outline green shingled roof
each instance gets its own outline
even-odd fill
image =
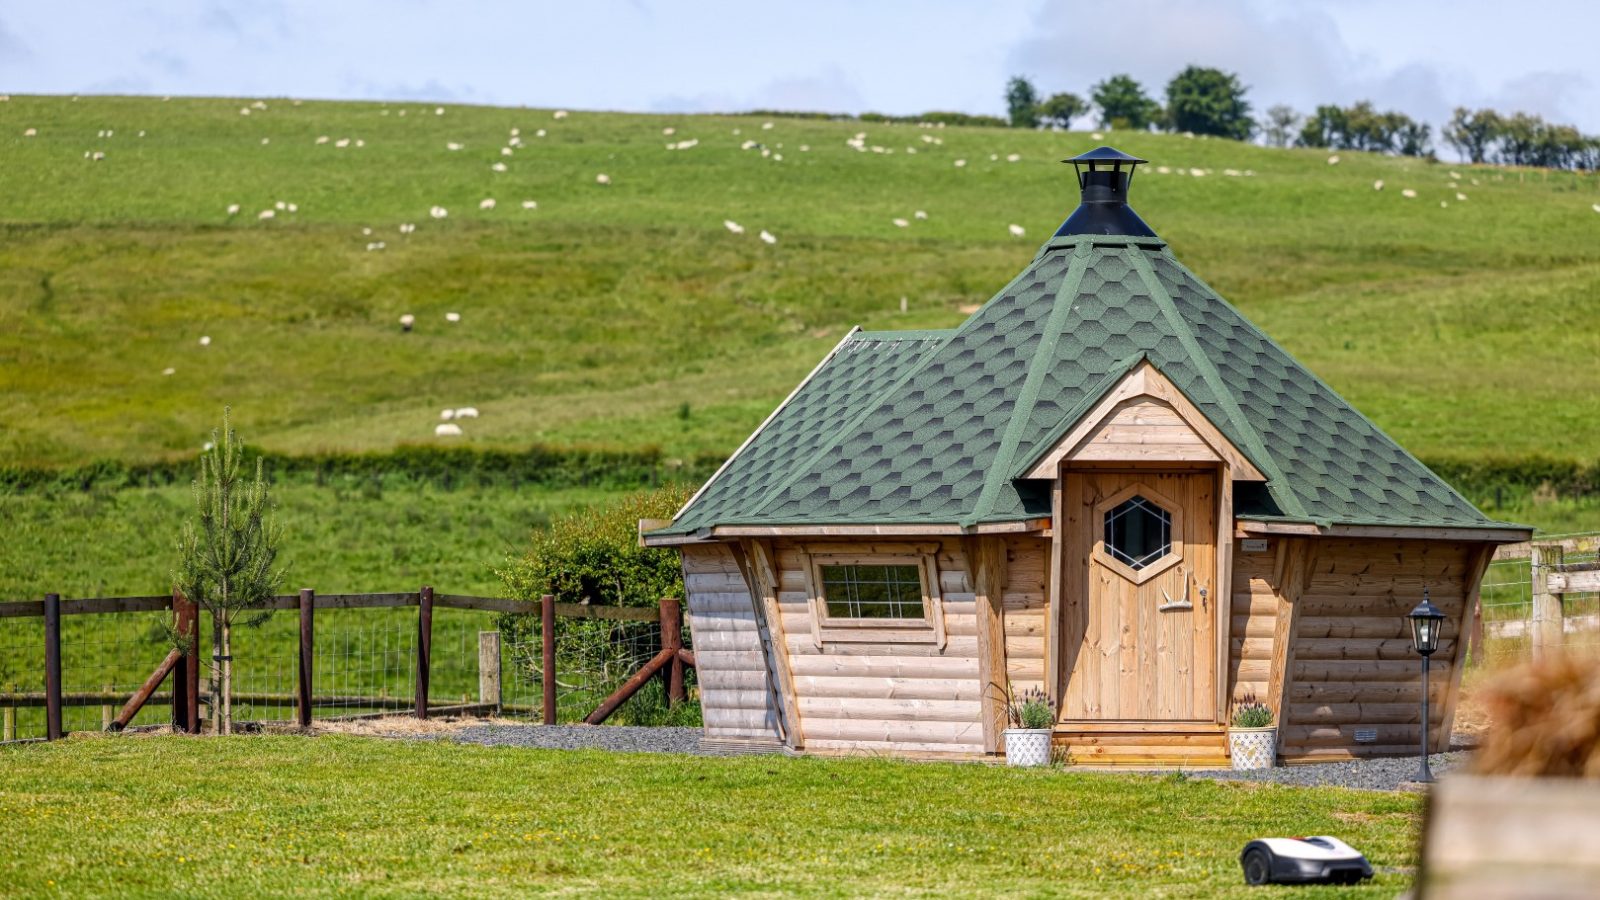
[[[1076,235],[1054,237],[1016,279],[953,332],[853,333],[684,509],[665,533],[687,533],[717,525],[938,524],[967,526],[1049,516],[1048,485],[1016,478],[1141,360],[1149,360],[1269,479],[1264,486],[1241,482],[1236,489],[1237,516],[1330,524],[1514,528],[1488,519],[1262,333],[1188,270],[1156,238]]]

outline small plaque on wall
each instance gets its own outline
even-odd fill
[[[1242,551],[1249,553],[1256,553],[1269,551],[1269,541],[1266,539],[1244,539],[1242,542]]]

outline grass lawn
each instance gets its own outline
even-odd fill
[[[1408,795],[1211,783],[1198,780],[860,759],[702,758],[524,750],[344,737],[251,736],[228,739],[100,738],[0,749],[0,820],[7,822],[0,877],[5,892],[34,896],[364,896],[580,894],[615,896],[872,895],[1259,896],[1242,883],[1236,853],[1253,836],[1334,833],[1365,852],[1377,867],[1413,866],[1419,799]],[[1365,888],[1309,888],[1296,896],[1395,896],[1410,880],[1403,874],[1381,874]]]

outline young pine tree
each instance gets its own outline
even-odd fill
[[[211,445],[201,454],[199,478],[192,484],[197,518],[185,524],[178,545],[179,561],[172,577],[177,588],[211,615],[213,653],[210,679],[214,728],[216,734],[230,734],[232,729],[232,637],[234,628],[259,625],[270,613],[263,608],[273,596],[284,572],[273,569],[280,532],[270,520],[269,488],[261,461],[257,459],[253,480],[241,478],[243,451],[225,408],[222,433],[214,431]]]

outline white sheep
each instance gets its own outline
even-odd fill
[[[464,407],[455,410],[455,415],[457,419],[468,418],[476,418],[480,415],[478,409],[474,407]]]
[[[448,312],[444,315],[447,321],[453,323],[459,323],[461,320],[461,315],[457,312]]]
[[[611,184],[611,179],[609,175],[602,173],[596,176],[596,183],[602,185],[607,185]]]
[[[437,425],[434,432],[436,436],[461,436],[463,432],[460,426],[453,423],[443,423]]]
[[[436,205],[431,207],[429,213],[432,218],[439,219],[443,219],[447,217],[448,213],[447,209],[441,206]]]
[[[765,243],[770,244],[774,244],[777,242],[777,238],[772,234],[766,230],[762,229],[759,234],[760,239]]]
[[[745,234],[745,228],[738,223],[732,220],[724,220],[723,224],[728,231],[734,234]]]
[[[1008,230],[1010,234],[1016,237],[1023,237],[1025,234],[1025,229],[1021,226],[1017,224],[1008,224]]]
[[[399,321],[404,332],[409,332],[413,329],[415,321],[415,315],[407,313],[399,317]]]
[[[486,198],[480,202],[479,207],[482,210],[492,210],[496,208],[496,202],[494,198]]]
[[[909,221],[903,218],[896,217],[892,219],[892,224],[900,228],[908,227]]]
[[[537,201],[529,199],[530,200],[523,200],[521,204],[522,208],[526,210],[534,210],[538,208],[538,204]]]
[[[240,205],[236,203],[228,205],[227,210],[226,208],[227,215],[232,216],[237,214],[240,210]]]
[[[440,414],[440,419],[447,421],[453,419],[456,415],[456,410],[447,408],[442,410]]]

